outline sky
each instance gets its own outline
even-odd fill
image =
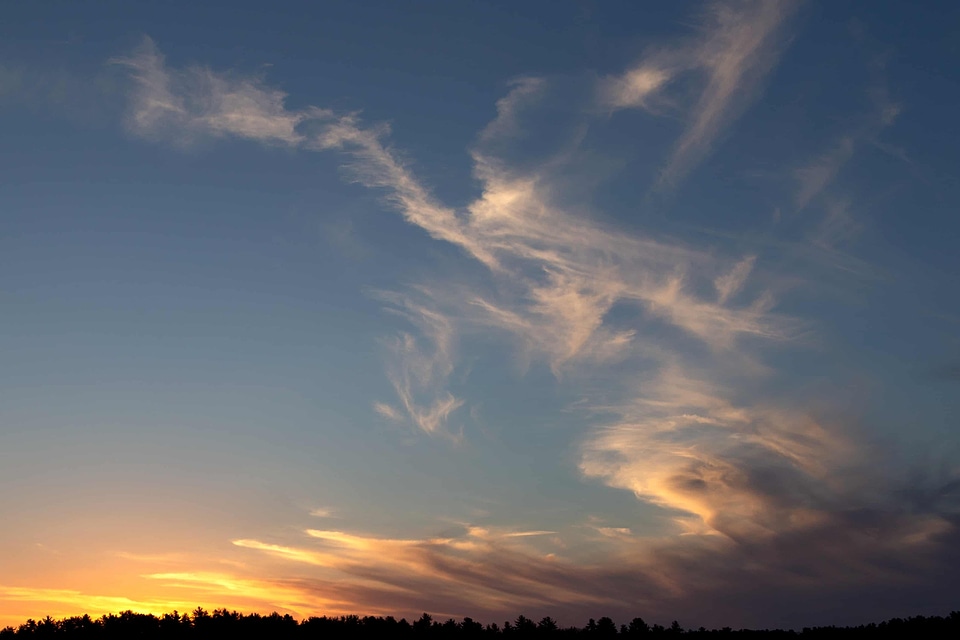
[[[960,5],[950,2],[849,2],[410,1],[81,3],[50,1],[6,5],[0,34],[0,626],[49,615],[226,607],[247,612],[464,617],[490,622],[550,615],[569,626],[604,616],[686,626],[779,627],[857,623],[957,609],[960,587],[960,390],[960,180]]]

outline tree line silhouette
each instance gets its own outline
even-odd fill
[[[510,637],[515,640],[547,638],[667,638],[681,635],[693,638],[701,637],[796,638],[960,638],[960,610],[945,616],[897,618],[855,627],[806,627],[802,631],[782,630],[684,629],[676,620],[668,627],[648,623],[639,617],[619,626],[609,617],[590,619],[584,627],[562,627],[549,616],[537,622],[520,614],[513,622],[482,624],[467,617],[458,622],[452,619],[440,622],[425,613],[412,624],[405,619],[365,616],[313,617],[299,621],[289,615],[243,614],[223,608],[209,612],[199,607],[190,614],[168,613],[159,616],[128,611],[92,618],[88,615],[54,619],[48,616],[40,621],[29,619],[18,627],[0,629],[0,640],[20,640],[25,638],[170,640],[308,639],[325,640],[380,638],[388,640],[450,640]]]

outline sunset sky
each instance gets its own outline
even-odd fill
[[[943,614],[960,606],[960,2],[688,2],[584,1],[58,2],[6,2],[0,27],[0,627],[49,615],[207,608],[314,615],[470,616],[485,622],[550,615],[569,626],[602,616],[695,626],[793,626],[860,623],[898,615]]]

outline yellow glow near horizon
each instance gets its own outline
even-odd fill
[[[158,615],[176,610],[182,612],[192,611],[198,606],[211,607],[212,603],[181,599],[148,598],[142,599],[121,596],[93,594],[70,589],[35,588],[4,585],[0,584],[0,628],[8,626],[18,626],[29,618],[41,619],[49,615],[55,618],[60,618],[87,614],[94,618],[106,614],[129,610],[139,613],[146,613]]]

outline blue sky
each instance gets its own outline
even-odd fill
[[[0,350],[0,550],[0,623],[83,611],[192,609],[197,604],[295,613],[467,616],[490,621],[549,614],[570,625],[603,615],[721,626],[852,623],[894,615],[946,612],[960,587],[943,569],[958,560],[958,253],[958,10],[949,3],[741,2],[710,3],[546,2],[205,4],[17,3],[0,26]]]

